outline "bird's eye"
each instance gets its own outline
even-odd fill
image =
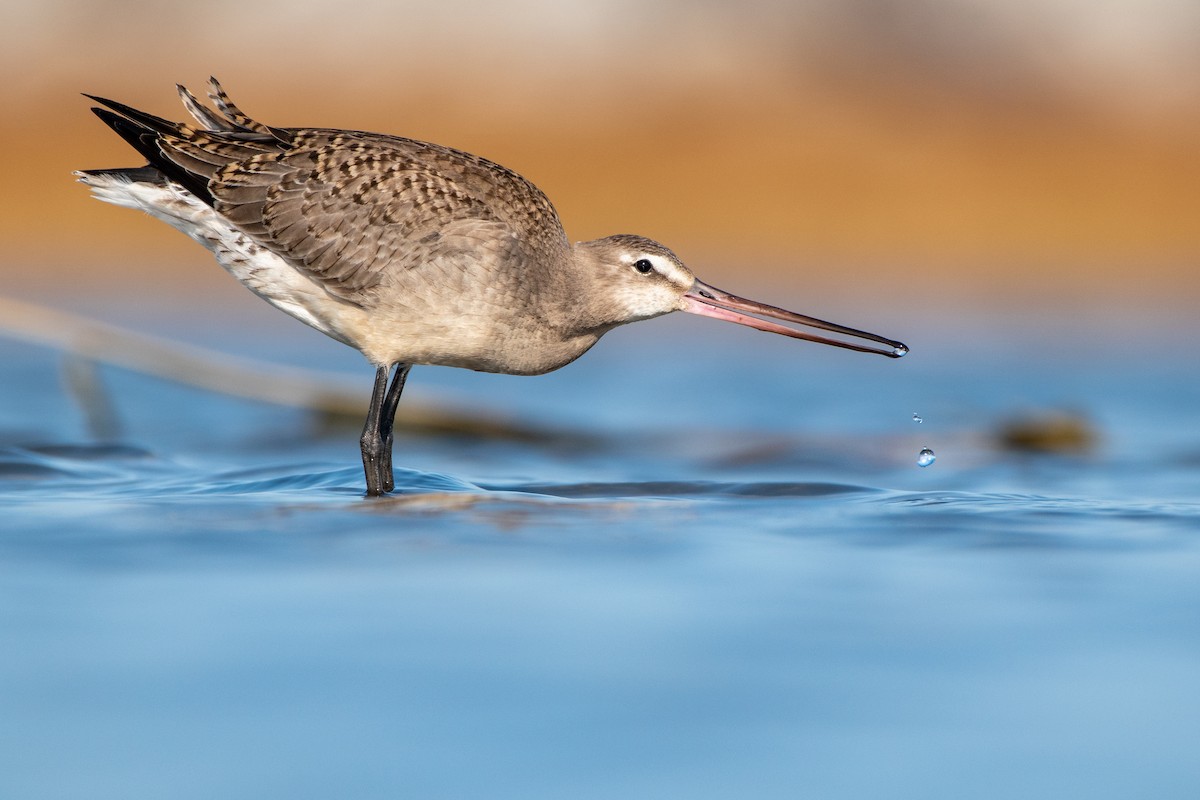
[[[642,258],[636,261],[633,265],[638,272],[643,274],[647,274],[653,271],[653,266],[650,260]]]

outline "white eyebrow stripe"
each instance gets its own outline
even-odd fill
[[[673,261],[661,256],[654,255],[648,257],[659,271],[672,282],[682,285],[690,285],[693,279],[691,275]]]

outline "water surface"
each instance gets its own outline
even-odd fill
[[[565,435],[538,442],[404,436],[397,442],[397,495],[364,501],[355,427],[325,426],[301,411],[250,403],[114,369],[100,370],[115,430],[99,442],[62,379],[58,353],[0,339],[0,796],[48,798],[375,797],[1194,797],[1200,789],[1200,546],[1200,368],[1150,341],[1096,348],[1095,330],[1058,343],[962,328],[952,337],[887,328],[914,348],[902,363],[797,344],[727,327],[667,319],[618,330],[579,363],[541,379],[415,368],[410,397],[442,398]],[[204,316],[132,319],[165,334],[355,375],[366,399],[371,373],[354,355],[284,320],[205,329]],[[1042,453],[1002,440],[1011,420],[1063,412],[1096,436],[1092,445]],[[928,445],[938,461],[922,470],[915,458]]]

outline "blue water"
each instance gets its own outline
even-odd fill
[[[1004,321],[843,320],[908,340],[914,352],[899,362],[784,341],[702,320],[660,320],[617,331],[579,362],[548,377],[514,378],[417,367],[407,398],[444,402],[567,434],[541,443],[402,435],[397,443],[397,496],[364,501],[355,427],[322,427],[305,413],[224,397],[113,368],[100,369],[118,432],[99,443],[62,380],[59,353],[0,339],[0,798],[611,797],[1200,797],[1200,365],[1185,346],[1098,328],[1006,329]],[[290,322],[247,314],[212,330],[198,310],[125,320],[188,341],[343,372],[368,392],[371,371],[351,353]],[[1047,455],[997,445],[1009,419],[1067,412],[1097,434],[1094,448]],[[937,451],[934,466],[915,466],[922,446]]]

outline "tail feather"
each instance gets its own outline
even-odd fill
[[[183,105],[199,127],[167,120],[116,101],[89,94],[85,95],[104,108],[94,107],[93,112],[145,158],[153,169],[211,206],[214,200],[208,183],[225,164],[243,161],[259,154],[289,147],[293,138],[286,130],[273,128],[249,118],[235,105],[215,79],[210,79],[211,95],[216,107],[215,111],[202,103],[183,86],[177,86]]]
[[[90,186],[104,181],[123,181],[133,183],[149,183],[159,185],[164,185],[169,181],[162,172],[151,166],[147,165],[142,167],[124,168],[114,168],[87,170],[78,170],[73,173],[83,183]]]
[[[188,171],[165,154],[158,143],[163,133],[180,134],[180,126],[121,104],[87,95],[98,102],[105,103],[122,114],[100,108],[92,108],[94,113],[146,159],[150,165],[197,196],[211,206],[215,200],[207,186],[208,178]]]
[[[184,86],[177,84],[176,88],[186,109],[197,122],[208,131],[223,131],[232,132],[246,130],[215,113],[204,105]]]
[[[221,87],[221,83],[215,78],[209,77],[209,96],[216,105],[217,109],[224,117],[235,125],[248,131],[253,131],[259,133],[271,133],[270,128],[257,121],[250,118],[238,108]]]
[[[88,170],[80,170],[73,173],[79,181],[90,188],[92,194],[96,199],[119,206],[136,209],[165,218],[159,211],[178,202],[174,199],[183,197],[186,193],[154,167],[144,167]],[[198,202],[193,198],[192,203]]]
[[[243,130],[269,135],[284,142],[289,141],[283,131],[261,123],[249,117],[233,102],[215,77],[210,77],[209,84],[209,96],[214,103],[219,113],[231,124]]]

